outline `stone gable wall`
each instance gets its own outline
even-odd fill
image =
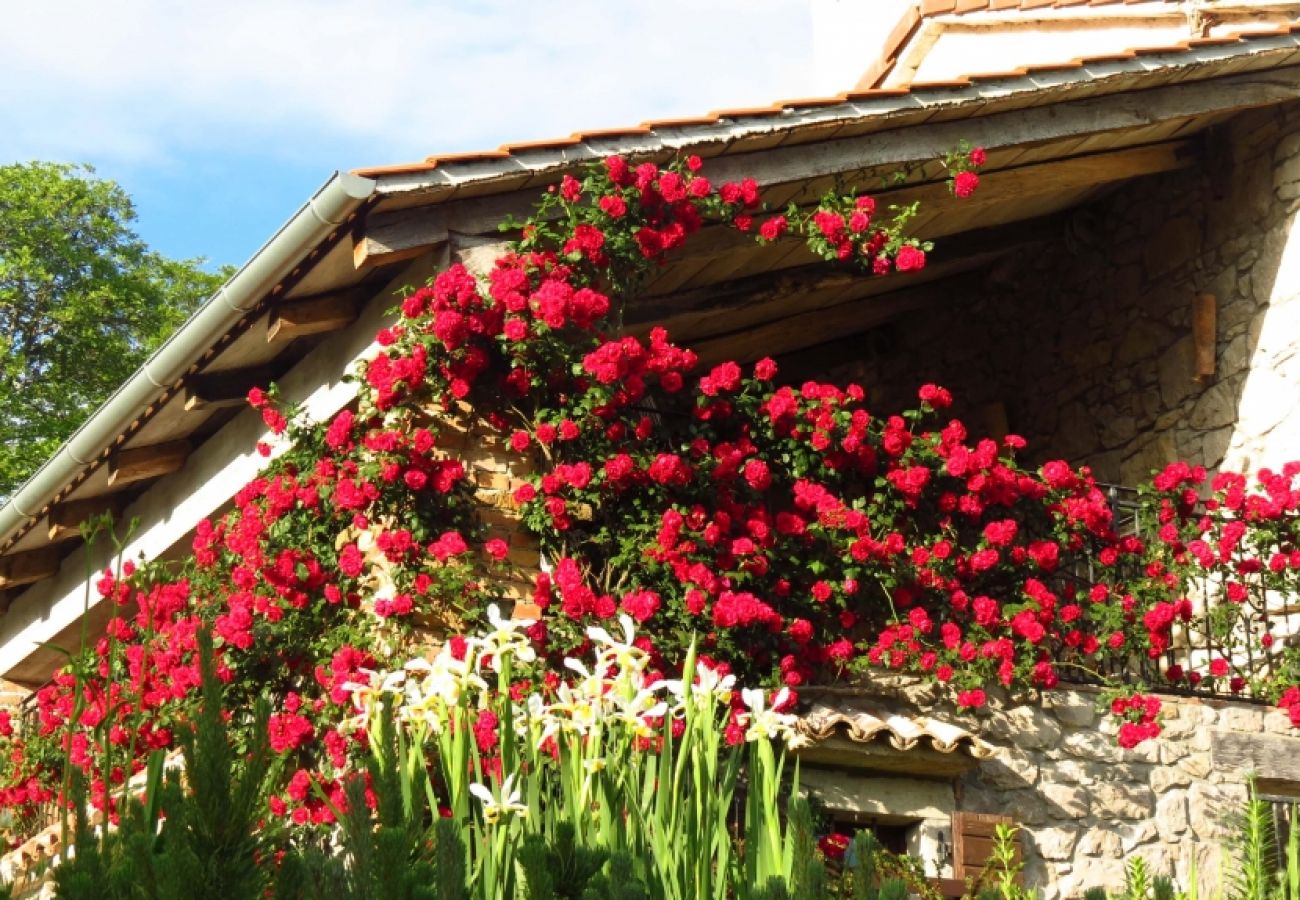
[[[1069,215],[1060,237],[1012,252],[970,295],[953,297],[946,308],[921,310],[871,336],[858,359],[827,374],[863,381],[877,409],[890,412],[911,402],[920,383],[935,382],[951,388],[959,401],[954,412],[980,431],[991,405],[1002,404],[1010,431],[1028,437],[1036,461],[1058,457],[1092,465],[1101,479],[1133,484],[1174,458],[1238,470],[1278,464],[1300,454],[1300,319],[1300,232],[1292,233],[1296,211],[1300,206],[1300,104],[1243,114],[1204,137],[1192,168],[1133,181]],[[1203,292],[1217,299],[1216,374],[1200,382],[1193,380],[1192,300]]]

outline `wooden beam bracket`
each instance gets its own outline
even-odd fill
[[[47,516],[47,535],[51,543],[81,537],[81,524],[107,512],[115,522],[120,517],[125,505],[124,497],[107,495],[98,497],[63,502],[52,506]]]
[[[116,451],[110,457],[108,465],[108,484],[115,487],[140,481],[148,480],[168,474],[181,468],[191,451],[191,445],[186,439]]]
[[[284,301],[273,308],[270,314],[266,338],[269,343],[286,342],[298,337],[335,331],[343,328],[355,321],[358,311],[359,292],[351,289]]]
[[[61,559],[59,548],[48,547],[35,550],[18,553],[0,558],[0,590],[32,584],[52,576],[58,572]]]
[[[274,380],[276,374],[268,367],[256,367],[187,376],[184,380],[184,408],[188,411],[235,407],[245,404],[249,390],[254,387],[264,387]]]

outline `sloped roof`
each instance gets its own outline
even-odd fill
[[[746,126],[769,133],[776,128],[786,133],[784,143],[794,142],[801,125],[815,126],[818,139],[828,138],[826,124],[829,119],[860,120],[943,105],[988,103],[995,108],[1029,105],[1012,97],[1026,93],[1042,94],[1039,103],[1051,102],[1070,89],[1088,96],[1147,88],[1156,70],[1182,68],[1180,82],[1226,74],[1212,63],[1241,60],[1281,39],[1280,49],[1300,50],[1300,24],[1244,29],[1224,36],[1191,39],[1170,45],[1131,48],[1115,53],[1077,58],[1058,63],[976,73],[940,82],[916,82],[904,87],[859,89],[833,95],[779,100],[768,106],[720,109],[701,116],[647,120],[638,125],[577,131],[568,136],[503,144],[498,149],[430,155],[419,161],[355,169],[352,174],[391,182],[406,177],[457,186],[491,170],[516,172],[536,159],[569,165],[615,152],[678,151],[697,143],[734,143],[739,133],[720,134],[719,127]],[[1259,59],[1260,69],[1296,62]],[[721,152],[767,149],[759,146],[726,146]],[[1141,3],[1164,3],[1172,0],[1122,0]],[[1233,63],[1232,74],[1252,67]],[[1121,0],[1088,0],[1097,4]],[[1052,0],[1068,6],[1073,0]],[[1088,83],[1088,91],[1080,91],[1081,83]]]

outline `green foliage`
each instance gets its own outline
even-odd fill
[[[463,846],[457,833],[451,829],[429,830],[430,811],[422,771],[404,767],[407,757],[389,706],[384,707],[371,742],[373,753],[366,767],[377,799],[374,817],[366,804],[365,781],[355,776],[346,785],[347,809],[335,810],[341,826],[346,889],[338,895],[342,900],[364,900],[375,896],[401,900],[456,900],[467,896]],[[431,854],[433,847],[444,852]]]
[[[827,869],[816,853],[816,839],[813,828],[813,820],[809,802],[802,796],[793,796],[787,805],[787,842],[790,849],[790,868],[789,887],[792,900],[818,900],[826,895],[827,885]]]
[[[625,853],[615,853],[610,859],[606,871],[598,872],[591,880],[582,894],[582,900],[649,900],[650,896],[643,883],[634,877],[632,859]]]
[[[222,688],[215,671],[211,635],[198,633],[203,702],[193,727],[179,735],[185,764],[185,777],[176,769],[163,778],[163,753],[152,754],[146,773],[142,800],[125,788],[117,803],[123,808],[120,824],[96,835],[86,811],[84,778],[74,770],[71,795],[77,814],[72,854],[66,854],[53,876],[60,900],[108,900],[144,898],[151,900],[259,900],[266,895],[273,870],[259,863],[273,850],[272,835],[260,828],[267,788],[278,776],[277,766],[270,763],[266,724],[269,708],[264,702],[254,708],[251,744],[245,754],[232,745],[224,713]]]
[[[1035,895],[1034,891],[1021,885],[1019,879],[1023,869],[1023,863],[1017,859],[1017,837],[1019,826],[998,823],[995,827],[992,853],[981,876],[977,881],[978,889],[977,896],[982,900],[994,898],[1001,900],[1031,900]]]
[[[225,276],[202,271],[198,260],[172,261],[148,249],[131,228],[135,215],[130,199],[116,183],[95,177],[90,167],[35,162],[0,166],[0,410],[0,497],[8,496],[95,406],[119,386]]]
[[[518,857],[524,872],[523,896],[530,900],[578,900],[595,887],[592,882],[608,860],[609,853],[601,849],[579,846],[575,841],[576,831],[571,823],[562,823],[557,826],[554,838],[549,842],[540,835],[530,835],[525,838],[519,850]],[[630,869],[630,861],[622,857],[629,869],[623,881],[646,897],[643,884],[633,878]]]
[[[1252,781],[1249,787],[1249,796],[1243,809],[1238,817],[1231,847],[1233,863],[1225,879],[1227,900],[1254,900],[1270,896],[1275,878],[1273,868],[1276,857],[1276,837],[1273,825],[1271,804],[1260,798]]]

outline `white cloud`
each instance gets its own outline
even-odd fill
[[[356,166],[417,159],[425,155],[637,122],[654,116],[697,115],[721,106],[752,105],[810,92],[812,82],[810,0],[658,0],[654,3],[612,0],[433,2],[414,0],[226,0],[216,3],[185,3],[166,0],[45,0],[11,5],[0,38],[0,76],[11,89],[0,100],[0,160],[32,157],[92,159],[132,165],[173,166],[197,149],[307,161],[325,144],[361,155],[335,163]]]

